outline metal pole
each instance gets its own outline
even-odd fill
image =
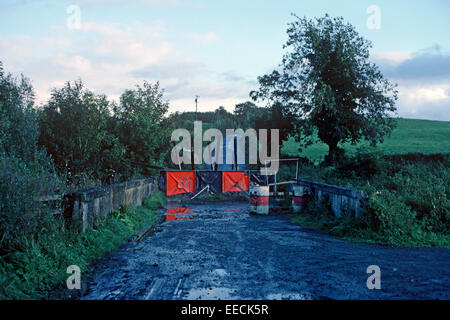
[[[178,148],[177,152],[177,156],[179,168],[180,172],[181,170],[181,162],[179,156],[179,151],[180,151]],[[183,152],[184,154],[184,149]]]
[[[274,178],[274,182],[275,182],[274,186],[274,190],[275,196],[276,198],[277,186],[277,175],[275,172]]]
[[[196,107],[195,112],[195,119],[197,122],[197,110],[198,100],[199,96],[197,94],[195,97],[195,103]]]

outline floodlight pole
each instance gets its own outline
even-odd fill
[[[195,119],[197,122],[197,110],[198,100],[199,96],[197,94],[195,97],[195,103],[196,107],[195,112]]]

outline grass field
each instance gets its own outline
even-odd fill
[[[398,119],[398,125],[390,137],[387,137],[383,143],[377,146],[377,150],[387,154],[424,153],[422,154],[441,153],[450,153],[450,122],[442,121],[421,120],[411,119]],[[292,139],[283,142],[281,152],[292,157],[299,156],[306,157],[315,162],[321,161],[328,152],[328,146],[320,142],[314,144],[306,148],[298,153],[298,144]],[[368,143],[363,143],[352,145],[348,143],[343,144],[342,146],[350,156],[353,153],[360,147],[368,146]]]

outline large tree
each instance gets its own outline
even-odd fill
[[[109,117],[109,102],[105,95],[96,95],[85,87],[81,80],[72,83],[68,81],[62,89],[53,89],[48,103],[43,107],[40,116],[41,133],[39,139],[39,143],[44,146],[54,159],[61,172],[66,172],[69,178],[77,178],[84,173],[92,177],[104,180],[110,179],[120,165],[120,157],[124,153],[124,149],[113,134],[108,131],[107,124]]]
[[[395,122],[391,117],[396,110],[395,103],[397,99],[396,85],[386,80],[375,64],[369,61],[369,52],[371,42],[361,37],[352,25],[345,23],[342,17],[334,18],[327,16],[310,20],[293,15],[296,19],[287,26],[288,40],[283,47],[286,51],[279,67],[271,73],[258,78],[260,86],[259,90],[250,92],[250,96],[255,100],[267,100],[269,104],[278,104],[283,106],[287,113],[295,114],[297,119],[292,133],[300,140],[310,142],[314,132],[317,132],[318,138],[329,146],[328,162],[334,162],[339,149],[338,144],[346,141],[354,143],[365,139],[373,145],[383,141],[383,137],[391,132],[395,126]]]
[[[14,77],[11,73],[4,72],[2,63],[0,60],[0,153],[4,153],[10,156],[14,156],[29,161],[33,158],[37,149],[37,140],[39,133],[37,114],[34,108],[34,92],[30,82],[27,78],[22,75],[19,77]]]
[[[164,98],[164,90],[160,88],[159,81],[154,84],[144,81],[142,86],[137,85],[134,90],[128,89],[120,96],[120,104],[114,107],[114,121],[115,131],[122,145],[126,148],[126,152],[124,156],[128,161],[128,170],[134,173],[149,174],[152,172],[144,168],[136,167],[135,163],[144,163],[150,165],[164,166],[165,154],[169,152],[170,138],[169,128],[163,126],[163,121],[164,117],[168,111],[169,103]]]

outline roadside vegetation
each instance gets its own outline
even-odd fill
[[[76,190],[151,175],[154,171],[132,164],[138,162],[161,164],[165,154],[167,142],[170,137],[161,124],[168,107],[157,84],[145,83],[132,90],[126,90],[122,96],[119,104],[110,101],[103,95],[97,95],[85,88],[81,80],[66,84],[63,88],[53,90],[50,100],[38,108],[34,103],[34,92],[29,80],[23,76],[18,77],[6,72],[0,64],[0,299],[46,299],[51,288],[64,284],[67,277],[66,270],[69,265],[78,265],[84,272],[93,260],[118,247],[143,228],[158,223],[153,211],[163,204],[164,197],[159,193],[145,200],[142,207],[124,207],[104,221],[98,221],[94,229],[82,234],[72,228],[70,223],[64,221],[62,203],[64,195]],[[40,200],[49,196],[58,198],[50,207]]]
[[[344,186],[364,191],[367,197],[362,201],[362,217],[356,217],[349,213],[343,217],[337,219],[331,212],[330,204],[326,202],[318,203],[310,200],[301,213],[291,216],[293,221],[300,224],[327,232],[331,235],[352,241],[376,243],[390,245],[415,246],[450,246],[450,209],[448,196],[450,189],[450,155],[441,154],[427,155],[417,154],[395,155],[381,155],[380,153],[360,152],[353,158],[348,158],[342,163],[332,167],[326,167],[310,164],[303,165],[299,171],[302,178],[331,184]]]
[[[63,221],[55,219],[48,219],[41,224],[41,228],[37,234],[32,237],[24,237],[16,240],[21,245],[2,253],[0,257],[0,299],[47,299],[50,291],[64,284],[69,275],[65,271],[70,264],[79,266],[83,275],[88,269],[92,261],[117,248],[146,228],[159,223],[159,218],[154,214],[154,210],[161,206],[161,198],[158,194],[155,198],[150,197],[146,199],[141,207],[130,206],[122,207],[119,211],[113,212],[109,218],[99,222],[93,229],[81,234],[64,225]]]

